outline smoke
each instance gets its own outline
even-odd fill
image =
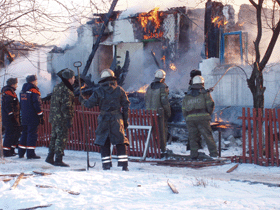
[[[254,41],[256,40],[257,36],[257,28],[256,13],[256,9],[251,5],[242,5],[240,9],[238,22],[239,24],[243,24],[242,29],[242,31],[247,32],[248,32],[248,49],[249,55],[248,57],[249,63],[253,63],[255,59],[255,52]],[[263,26],[262,30],[262,38],[260,44],[260,50],[261,58],[263,57],[266,51],[272,36],[271,24],[272,10],[268,9],[264,9],[263,11],[262,22]],[[279,37],[277,41],[272,54],[270,58],[269,63],[276,63],[280,61],[279,56],[280,50],[280,46]],[[276,16],[274,20],[279,20],[279,14],[278,17]]]
[[[16,91],[16,92],[19,97],[19,92],[21,91],[22,87],[23,84],[26,83],[26,76],[33,74],[36,74],[38,79],[38,86],[40,90],[42,98],[46,96],[47,94],[51,92],[53,87],[51,83],[51,77],[50,73],[47,72],[47,61],[46,63],[47,52],[51,50],[49,49],[43,48],[45,49],[39,48],[41,49],[35,49],[34,51],[30,51],[28,56],[24,56],[20,57],[12,62],[10,65],[5,68],[2,68],[0,74],[0,83],[1,88],[6,85],[6,82],[8,78],[14,77],[18,78],[18,87]]]
[[[191,47],[189,51],[186,53],[181,54],[179,59],[175,62],[176,71],[169,69],[165,70],[167,74],[165,83],[169,86],[170,94],[171,96],[178,95],[182,96],[185,91],[187,91],[188,87],[189,87],[190,71],[194,69],[198,69],[198,65],[201,60],[201,56],[202,44],[201,46]],[[123,88],[128,92],[133,92],[138,90],[142,87],[146,85],[151,83],[154,79],[154,73],[158,68],[149,50],[145,50],[143,54],[142,49],[137,51],[130,57],[131,61],[129,70]],[[145,62],[141,62],[142,59]],[[145,65],[139,65],[143,63]]]
[[[159,10],[162,11],[168,10],[169,8],[176,7],[180,7],[184,6],[188,7],[192,5],[193,7],[194,5],[192,1],[182,0],[176,0],[172,1],[166,0],[143,1],[141,1],[141,3],[137,0],[128,0],[126,1],[120,1],[117,6],[117,9],[123,11],[121,15],[120,14],[120,19],[126,18],[131,15],[133,15],[137,13],[148,12],[152,10],[157,7],[159,7]]]

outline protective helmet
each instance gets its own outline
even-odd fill
[[[195,76],[193,79],[193,84],[204,84],[204,78],[201,76]]]
[[[155,78],[157,78],[164,79],[166,75],[165,71],[164,71],[161,69],[160,69],[156,71],[155,74]]]
[[[110,69],[104,69],[101,73],[101,78],[103,79],[109,77],[114,77],[115,76],[113,71]]]

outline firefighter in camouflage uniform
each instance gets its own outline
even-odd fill
[[[18,141],[21,134],[20,119],[20,108],[19,101],[15,92],[16,89],[18,85],[18,81],[17,78],[9,78],[6,83],[8,84],[2,88],[2,120],[3,126],[5,129],[5,133],[3,147],[3,153],[4,157],[16,156],[15,149],[18,145]]]
[[[128,171],[128,166],[127,145],[129,145],[129,141],[125,136],[125,130],[128,126],[128,112],[130,103],[126,94],[123,88],[117,85],[116,78],[113,71],[109,69],[106,69],[101,72],[101,79],[99,82],[100,86],[97,90],[93,92],[89,99],[85,100],[81,94],[79,99],[82,104],[87,108],[91,108],[98,105],[100,109],[100,114],[98,117],[98,126],[96,130],[96,135],[95,144],[101,146],[101,152],[102,164],[103,170],[109,170],[112,166],[110,146],[111,144],[116,145],[118,160],[118,166],[122,167],[122,170]]]
[[[52,125],[51,140],[49,146],[49,152],[47,157],[45,161],[51,164],[57,166],[61,166],[68,167],[70,166],[62,161],[64,154],[64,150],[66,146],[68,139],[69,130],[72,126],[74,114],[74,100],[73,85],[75,80],[75,76],[74,71],[69,69],[65,69],[60,71],[57,75],[62,79],[62,82],[58,84],[54,87],[53,92],[51,98],[50,112],[49,121]],[[54,162],[54,154],[56,157]]]
[[[160,69],[155,72],[155,78],[153,82],[151,83],[147,89],[145,96],[145,104],[146,110],[150,110],[157,111],[159,114],[159,123],[158,121],[160,140],[160,147],[163,154],[166,150],[166,146],[168,131],[167,119],[171,116],[171,111],[170,104],[168,99],[169,91],[168,87],[165,83],[165,79],[166,73],[162,70]]]
[[[197,159],[199,155],[198,151],[199,147],[200,133],[204,137],[211,157],[217,157],[218,153],[217,152],[217,148],[215,142],[213,138],[212,131],[210,124],[211,116],[214,110],[214,102],[211,96],[209,91],[205,90],[204,85],[204,80],[202,76],[195,76],[193,79],[193,83],[185,94],[183,101],[182,107],[183,115],[185,118],[189,134],[191,154],[191,159]]]

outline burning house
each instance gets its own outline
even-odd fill
[[[196,11],[189,11],[184,7],[171,8],[166,11],[160,11],[159,7],[148,12],[138,13],[124,17],[121,12],[115,11],[111,17],[108,26],[104,32],[99,46],[92,63],[88,71],[88,75],[91,75],[91,81],[98,81],[100,71],[106,68],[111,68],[113,63],[118,68],[123,68],[129,60],[128,73],[123,85],[126,90],[130,92],[135,91],[139,89],[150,82],[154,75],[153,74],[156,69],[161,68],[168,72],[176,71],[180,66],[180,62],[189,51],[193,49],[195,44],[202,47],[203,41],[203,32],[199,29],[203,23],[203,19],[199,13],[203,13],[203,8]],[[74,46],[63,49],[59,48],[55,48],[48,54],[48,71],[54,73],[66,67],[73,69],[73,62],[79,60],[85,65],[92,48],[93,44],[99,35],[106,14],[94,14],[94,18],[78,28],[78,41]],[[198,24],[194,22],[193,18],[200,18]],[[196,68],[199,61],[198,59],[196,63],[192,68]]]

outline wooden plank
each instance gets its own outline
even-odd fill
[[[25,173],[20,173],[20,174],[11,188],[11,190],[14,190],[17,186],[22,178],[23,178],[24,174]]]
[[[257,117],[256,109],[253,109],[253,131],[254,139],[253,137],[254,143],[254,163],[257,164],[258,164],[258,157],[257,153],[258,155],[257,148],[258,148],[257,145],[257,126],[256,115]]]
[[[53,173],[48,173],[36,171],[33,171],[33,173],[38,174],[43,176],[50,175]]]
[[[226,173],[229,173],[236,169],[239,165],[240,164],[236,164],[236,165],[229,169]]]
[[[263,119],[262,116],[262,109],[260,108],[257,109],[258,113],[257,121],[258,125],[258,137],[259,143],[258,141],[259,145],[259,159],[262,159],[263,157],[263,146],[262,137],[263,133],[262,124],[263,121],[261,120]],[[262,161],[263,160],[259,161],[259,165],[261,165],[262,167],[263,163]]]
[[[273,144],[274,140],[273,135],[273,124],[272,111],[270,108],[269,113],[269,134],[270,132],[269,141],[269,150],[270,152],[269,157],[271,160],[271,164],[273,167],[274,163],[274,149]],[[275,120],[275,115],[274,118]]]
[[[56,186],[44,185],[36,185],[36,187],[43,188],[53,188],[61,190],[73,195],[79,195],[80,193],[79,192],[75,192],[70,190],[60,188],[54,187]]]
[[[243,106],[242,111],[242,132],[243,146],[242,144],[243,148],[243,153],[242,157],[243,159],[243,163],[246,163],[246,118],[247,120],[245,113],[245,109]]]
[[[34,210],[32,209],[44,208],[49,207],[53,204],[48,204],[46,205],[41,205],[27,208],[21,209],[17,209],[20,210]]]
[[[169,180],[167,180],[167,183],[170,188],[171,189],[173,193],[178,194],[179,193],[175,186],[171,183],[170,184]]]
[[[248,128],[248,142],[249,158],[249,163],[252,163],[252,138],[251,140],[252,134],[251,136],[252,132],[251,122],[250,115],[251,117],[250,112],[250,108],[247,108],[247,112]]]

